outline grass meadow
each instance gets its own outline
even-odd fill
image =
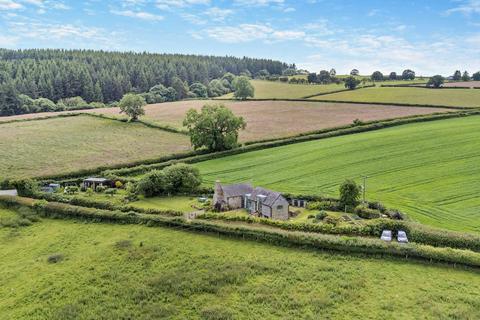
[[[480,107],[480,90],[476,89],[428,89],[424,88],[386,87],[374,87],[357,90],[328,94],[310,98],[311,100],[320,99],[318,100],[341,101],[361,102],[392,103],[418,104],[427,105],[435,105],[465,107]]]
[[[393,106],[348,104],[342,103],[328,103],[308,101],[246,101],[242,102],[234,101],[191,100],[184,101],[146,105],[145,114],[141,119],[181,129],[183,120],[187,111],[192,108],[199,110],[206,104],[223,103],[238,116],[242,116],[247,123],[246,129],[241,131],[239,136],[240,142],[286,137],[302,133],[328,128],[350,124],[356,119],[364,121],[381,120],[381,119],[442,112],[455,111],[441,108],[426,108],[418,107],[412,108]],[[87,112],[95,112],[117,117],[126,117],[119,114],[119,108],[104,108],[106,109],[87,110]]]
[[[0,228],[0,314],[6,319],[98,319],[100,314],[102,319],[266,319],[373,318],[472,319],[480,317],[480,278],[477,271],[399,259],[354,255],[349,255],[282,247],[177,230],[133,225],[120,225],[85,223],[76,221],[43,219],[30,226],[15,228]],[[8,210],[0,209],[0,216],[13,214]]]
[[[254,98],[259,99],[300,99],[304,97],[322,93],[345,89],[343,83],[339,84],[318,85],[298,84],[292,84],[276,81],[256,80],[252,80],[251,82],[255,89]],[[233,93],[220,97],[223,98],[233,98]]]
[[[42,120],[0,124],[0,149],[2,153],[0,160],[0,177],[19,177],[57,174],[106,165],[118,164],[186,151],[190,149],[190,142],[188,136],[150,128],[140,124],[122,122],[84,116],[71,117]]]
[[[423,223],[454,230],[480,232],[480,199],[477,194],[480,187],[480,172],[477,167],[480,160],[480,116],[472,117],[406,125],[382,130],[301,143],[221,158],[196,164],[201,171],[207,184],[211,185],[217,179],[227,182],[251,181],[255,184],[284,192],[338,196],[339,185],[346,179],[352,178],[361,183],[361,175],[367,175],[367,200],[378,200],[389,206],[400,209],[414,219]]]

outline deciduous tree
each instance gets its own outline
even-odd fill
[[[192,145],[195,149],[206,148],[211,151],[219,151],[234,148],[237,144],[239,130],[245,128],[246,124],[243,118],[235,116],[232,111],[223,105],[219,104],[217,105],[205,105],[200,112],[194,109],[190,109],[187,113],[183,125],[188,129]]]
[[[119,108],[120,106],[121,113],[124,113],[128,115],[131,121],[136,121],[140,115],[144,115],[144,108],[143,108],[146,104],[145,100],[142,96],[135,94],[130,93],[124,96],[119,103]]]
[[[235,98],[241,100],[245,100],[249,97],[253,97],[254,95],[254,88],[250,81],[247,77],[243,76],[240,76],[235,79],[233,84],[235,92],[234,93]]]

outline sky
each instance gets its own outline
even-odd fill
[[[415,70],[418,75],[451,74],[456,70],[467,70],[472,73],[480,70],[480,0],[308,0],[304,1],[284,0],[120,0],[116,1],[102,0],[70,1],[66,0],[0,0],[0,48],[55,48],[174,53],[267,58],[295,64],[300,68],[317,72],[322,69],[335,68],[339,74],[349,73],[352,68],[358,68],[361,74],[370,74],[377,69],[385,73],[393,71],[400,72],[407,68]]]

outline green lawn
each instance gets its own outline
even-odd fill
[[[311,100],[320,99],[318,100],[341,101],[364,102],[395,103],[415,104],[430,105],[455,106],[468,107],[480,107],[480,90],[470,89],[435,89],[413,88],[403,88],[375,87],[351,91],[336,93],[310,98]]]
[[[195,164],[201,171],[207,184],[212,185],[217,178],[225,182],[251,181],[255,184],[285,192],[338,196],[338,188],[344,179],[355,178],[360,184],[362,175],[368,175],[367,196],[369,200],[378,200],[389,206],[398,208],[407,213],[410,217],[423,223],[455,230],[480,232],[480,199],[478,192],[480,185],[480,171],[478,167],[480,160],[480,116],[406,125],[382,130],[296,144],[231,156]]]
[[[130,205],[141,208],[146,209],[172,210],[180,211],[185,212],[191,212],[197,210],[192,206],[199,206],[200,204],[196,197],[178,196],[172,197],[158,197],[146,198],[142,197],[139,201],[131,202]]]
[[[275,81],[253,80],[251,82],[255,89],[254,98],[261,99],[299,99],[311,95],[345,89],[343,83],[339,84],[318,85],[298,84],[292,84]],[[233,93],[228,95],[221,97],[223,98],[229,98],[233,97]]]
[[[85,116],[58,118],[4,124],[0,124],[0,147],[2,151],[0,159],[0,179],[8,177],[50,175],[109,165],[127,163],[186,151],[190,149],[190,141],[186,135],[177,134],[147,127],[141,124],[122,122]]]
[[[98,224],[44,219],[30,226],[16,229],[0,227],[0,313],[2,319],[255,319],[356,319],[360,318],[437,319],[475,319],[480,317],[480,278],[476,271],[391,258],[352,256],[295,248],[287,248],[252,242],[169,229],[132,225]],[[58,263],[49,262],[55,257]]]

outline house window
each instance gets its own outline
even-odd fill
[[[282,210],[283,209],[283,205],[278,205],[277,208],[277,210]]]

